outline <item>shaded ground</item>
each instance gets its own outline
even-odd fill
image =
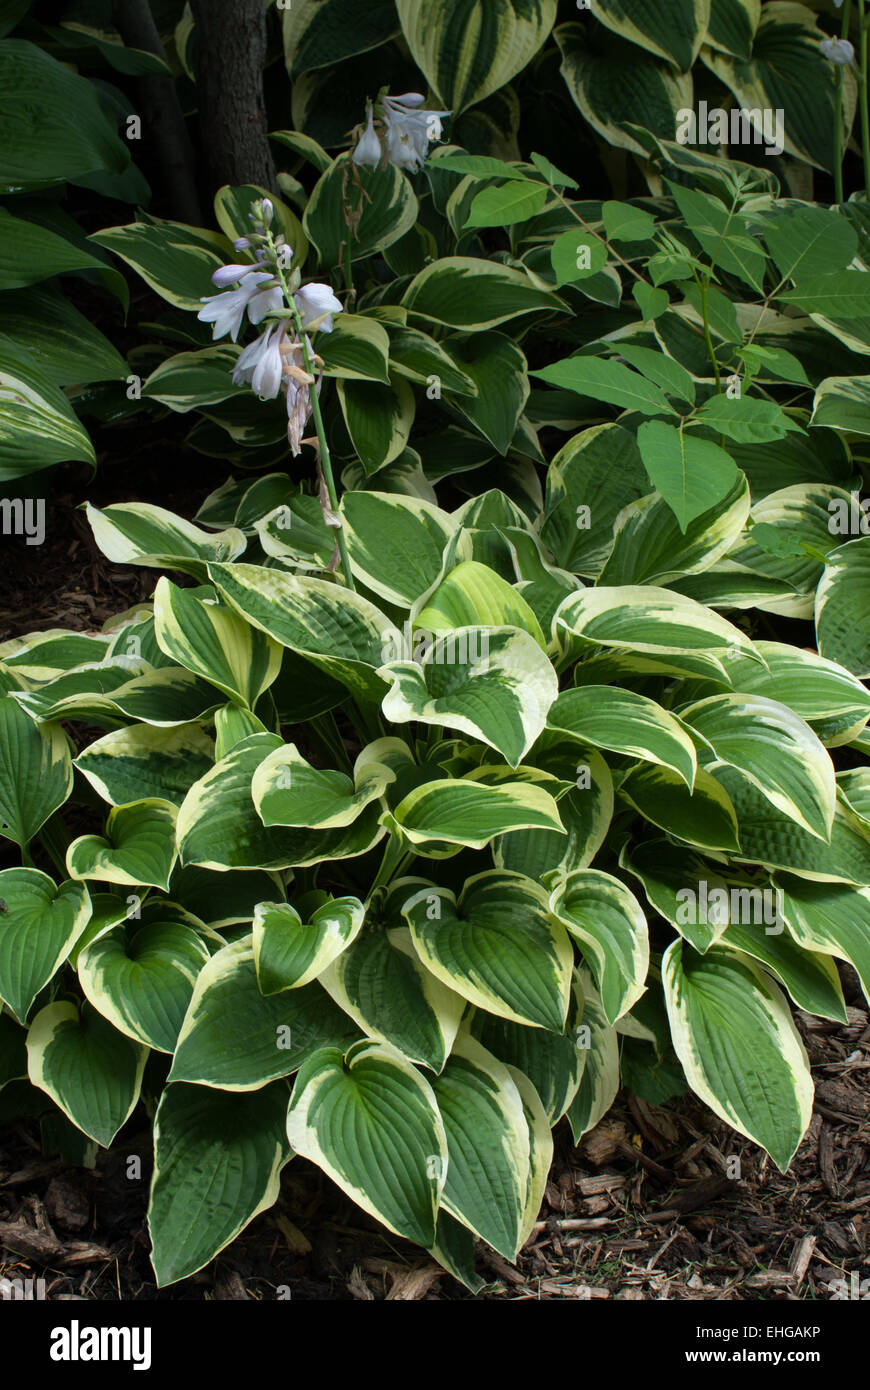
[[[556,1132],[557,1154],[539,1222],[516,1267],[480,1247],[477,1268],[489,1282],[478,1299],[521,1300],[589,1299],[758,1300],[831,1299],[831,1281],[870,1278],[870,1027],[865,1003],[858,1004],[852,976],[846,980],[850,1022],[846,1028],[801,1015],[798,1020],[813,1066],[817,1098],[811,1128],[788,1174],[783,1176],[759,1150],[730,1131],[696,1100],[655,1108],[623,1092],[608,1117],[575,1149],[565,1123]],[[145,1223],[148,1172],[137,1181],[127,1179],[127,1155],[148,1152],[148,1135],[132,1130],[91,1172],[42,1158],[34,1129],[16,1125],[0,1140],[0,1278],[45,1278],[48,1299],[299,1300],[466,1300],[469,1294],[418,1250],[379,1229],[310,1164],[295,1158],[285,1171],[278,1205],[256,1221],[202,1273],[161,1292],[153,1284]]]

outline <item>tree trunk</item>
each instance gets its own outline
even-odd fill
[[[160,201],[165,202],[168,215],[194,225],[202,225],[203,220],[197,192],[193,150],[175,82],[171,76],[148,75],[136,80],[144,140],[143,162]],[[116,25],[126,45],[152,53],[166,61],[166,54],[148,0],[115,0],[113,10]]]
[[[267,9],[265,0],[190,0],[196,25],[197,83],[201,139],[209,195],[225,184],[255,183],[277,192],[276,170],[268,142],[263,83],[267,43]]]

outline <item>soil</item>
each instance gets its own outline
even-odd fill
[[[575,1148],[565,1121],[555,1130],[556,1155],[539,1221],[515,1268],[481,1246],[477,1267],[487,1282],[479,1300],[623,1299],[718,1300],[793,1300],[855,1295],[870,1271],[870,1029],[867,1004],[850,967],[841,968],[850,1016],[847,1027],[798,1014],[817,1084],[811,1127],[788,1173],[783,1176],[758,1148],[736,1135],[693,1097],[657,1108],[624,1091],[606,1118]],[[149,1138],[133,1118],[111,1151],[102,1153],[95,1169],[74,1168],[42,1155],[37,1125],[9,1125],[0,1139],[0,1279],[44,1278],[49,1300],[445,1300],[468,1300],[470,1294],[417,1249],[386,1233],[348,1201],[315,1166],[296,1158],[285,1171],[279,1200],[199,1275],[157,1291],[149,1261],[145,1215],[149,1173],[130,1181],[126,1156],[149,1151]],[[47,628],[98,629],[107,618],[151,596],[156,578],[154,571],[113,566],[98,553],[79,505],[82,496],[99,505],[124,500],[153,501],[191,518],[207,493],[225,480],[227,466],[180,453],[174,441],[150,435],[126,455],[124,470],[106,465],[91,483],[75,468],[53,470],[46,543],[38,547],[4,538],[0,564],[0,639]]]

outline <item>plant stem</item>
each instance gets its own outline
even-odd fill
[[[709,282],[695,274],[695,278],[700,290],[704,335],[715,377],[717,391],[721,391],[721,374],[712,339],[709,320],[707,296],[709,287]]]
[[[331,510],[340,522],[338,497],[319,399],[316,386],[312,385],[309,395],[318,440],[320,464]],[[289,286],[271,231],[267,233],[269,247],[286,303],[291,312],[302,353],[305,370],[311,378],[315,376],[307,339],[302,327],[302,317]],[[342,570],[347,587],[351,590],[355,589],[343,527],[340,523],[335,527]]]
[[[834,167],[835,201],[838,205],[844,202],[842,133],[843,121],[843,77],[842,70],[838,68],[836,74],[837,85],[835,99],[834,128]]]
[[[380,887],[385,886],[405,868],[414,859],[414,852],[406,850],[399,839],[391,835],[387,843],[381,865],[369,892],[369,898]]]
[[[867,94],[867,22],[864,16],[864,0],[857,0],[857,20],[860,26],[860,139],[864,161],[864,197],[870,198],[870,100]],[[842,81],[838,86],[842,93]]]

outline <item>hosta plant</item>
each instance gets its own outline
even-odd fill
[[[870,986],[870,832],[865,771],[836,772],[827,747],[861,743],[870,697],[858,679],[837,662],[749,631],[682,591],[687,578],[739,546],[750,503],[745,479],[683,532],[667,502],[650,490],[619,513],[603,569],[577,528],[576,488],[602,489],[631,436],[615,422],[584,433],[550,466],[544,514],[535,521],[498,490],[447,511],[428,501],[376,491],[346,492],[340,510],[356,589],[298,557],[310,537],[275,525],[266,557],[234,522],[208,531],[145,504],[91,510],[96,539],[110,557],[167,568],[150,603],[118,617],[101,635],[43,632],[1,648],[0,830],[21,848],[22,867],[0,873],[0,1039],[6,1112],[50,1110],[55,1130],[108,1146],[141,1100],[153,1118],[155,1163],[149,1216],[157,1281],[165,1285],[197,1271],[277,1196],[281,1169],[297,1154],[317,1163],[357,1204],[475,1288],[473,1236],[513,1260],[536,1218],[552,1153],[551,1128],[565,1115],[577,1140],[607,1112],[621,1080],[655,1101],[689,1088],[786,1168],[809,1122],[814,1088],[792,1009],[845,1019],[836,959],[848,960]]]

